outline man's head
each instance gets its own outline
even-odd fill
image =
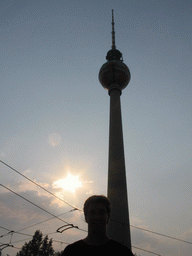
[[[106,225],[108,223],[110,216],[111,209],[110,208],[110,203],[108,198],[102,195],[95,195],[90,197],[85,201],[84,206],[84,211],[85,219],[88,224],[92,222],[92,223],[96,223],[102,221],[106,221]]]

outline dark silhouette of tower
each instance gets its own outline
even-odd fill
[[[128,205],[127,186],[126,181],[125,160],[124,156],[123,133],[122,129],[121,108],[120,98],[122,91],[128,84],[130,80],[130,72],[127,66],[123,63],[122,54],[119,50],[116,49],[115,40],[114,22],[113,9],[112,11],[112,49],[108,51],[106,58],[107,62],[102,66],[99,72],[99,80],[102,86],[107,89],[110,97],[110,117],[109,140],[108,181],[108,197],[111,203],[111,215],[110,222],[108,225],[107,232],[109,237],[119,242],[124,244],[131,249],[131,240],[130,231],[129,216]]]

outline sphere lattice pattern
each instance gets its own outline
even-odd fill
[[[118,60],[113,60],[105,63],[101,68],[99,72],[99,80],[101,84],[105,89],[109,90],[113,83],[118,84],[119,89],[123,90],[128,84],[130,80],[130,73],[129,69],[122,61]]]

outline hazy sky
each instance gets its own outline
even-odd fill
[[[20,172],[71,204],[82,209],[85,199],[92,194],[107,194],[107,188],[109,113],[109,97],[107,91],[103,89],[98,80],[99,69],[106,61],[105,57],[111,46],[111,9],[114,9],[115,18],[116,46],[123,54],[123,58],[131,72],[131,80],[121,97],[130,219],[131,225],[192,242],[192,204],[191,200],[192,168],[192,85],[192,0],[137,0],[121,1],[35,0],[0,0],[1,45],[0,74],[0,159],[13,167]],[[17,231],[53,217],[1,186],[0,226],[10,230]],[[36,186],[0,162],[0,180],[3,185],[55,215],[63,214],[73,209]],[[165,256],[189,256],[192,249],[192,245],[131,227],[132,245]],[[55,231],[64,223],[55,218],[46,222],[21,231],[32,236],[37,228],[54,239],[54,249],[60,251],[66,246],[56,241],[71,243],[86,236],[86,232],[75,229],[68,230],[60,234]],[[21,247],[30,237],[14,233],[11,242],[16,247],[2,250],[3,255],[15,255]],[[60,217],[82,229],[87,229],[82,212],[74,211]],[[78,183],[79,189],[67,190],[65,177]],[[0,238],[0,243],[10,243],[11,235]],[[134,248],[132,252],[145,256],[151,254]],[[0,236],[9,232],[0,228]],[[61,188],[65,183],[65,190]]]

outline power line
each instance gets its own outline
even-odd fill
[[[136,228],[144,231],[152,233],[158,235],[168,238],[176,240],[182,242],[190,244],[192,244],[192,242],[191,242],[184,240],[176,238],[171,236],[165,235],[161,233],[156,232],[146,229],[142,228],[132,225],[129,226],[135,228]],[[116,221],[111,219],[110,221],[112,221],[118,223],[122,225],[128,225],[127,223],[119,222],[121,221]]]
[[[16,233],[21,235],[30,236],[31,238],[31,235],[22,233],[18,231],[16,231],[10,230],[4,227],[0,226],[0,228],[5,230],[10,231],[8,233],[0,236],[0,238],[7,236],[11,233]]]
[[[192,244],[192,242],[191,242],[177,238],[170,236],[157,232],[152,231],[147,229],[142,228],[132,225],[129,226],[131,227],[142,230],[146,232],[148,232],[161,236],[171,239],[186,243],[191,244]],[[59,218],[58,216],[61,216],[59,215],[57,216],[52,214],[40,207],[33,203],[27,199],[26,199],[10,189],[5,186],[1,184],[0,185],[17,195],[27,201],[31,203],[37,207],[48,213],[53,216],[53,217],[49,219],[39,223],[33,225],[26,228],[25,229],[47,221],[51,219],[56,218],[66,223],[67,224],[72,225],[74,224],[70,224]],[[129,224],[124,224],[124,223],[112,220],[111,221],[120,223],[120,224],[124,225],[128,225]],[[74,209],[70,211],[76,210],[80,210],[78,208],[74,207]],[[86,230],[81,229],[77,228],[80,230],[87,232]],[[2,162],[1,159],[0,162]],[[82,210],[80,208],[81,212]],[[22,230],[24,230],[23,228]],[[20,229],[19,231],[21,231]]]
[[[161,236],[172,239],[182,242],[190,244],[192,244],[192,242],[191,242],[184,240],[180,239],[170,236],[166,235],[156,232],[152,231],[142,228],[136,226],[130,225],[131,227],[135,228],[148,232]]]
[[[51,220],[55,218],[56,217],[52,217],[50,218],[45,220],[37,223],[21,229],[20,228],[19,232],[27,229],[35,226],[46,222]],[[71,212],[76,210],[78,209],[73,209],[71,210],[66,212],[59,215],[56,216],[58,217]]]
[[[50,218],[45,220],[32,225],[28,226],[17,231],[11,231],[5,234],[0,236],[0,238],[3,237],[7,236],[12,232],[20,234],[24,234],[19,232],[35,226],[46,222],[51,220],[55,218],[56,217],[52,217]],[[77,209],[73,209],[71,210],[66,212],[59,215],[56,216],[58,217],[68,213],[76,210]],[[1,225],[0,227],[1,229]]]
[[[13,244],[13,249],[20,250],[23,248],[15,247]]]
[[[155,255],[161,256],[161,255],[147,250],[143,249],[133,246],[132,245],[133,248],[147,252]]]
[[[0,226],[0,228],[4,229],[8,231],[9,231],[9,233],[13,232],[16,233],[29,236],[32,237],[33,237],[33,235],[25,234],[17,232],[15,232],[4,227]],[[144,249],[139,248],[134,246],[131,247],[144,251],[160,256],[162,255],[160,255],[150,251],[148,251]],[[63,244],[65,244],[69,245],[69,243],[61,241],[55,240],[54,239],[51,241]],[[21,242],[28,240],[29,239],[24,239],[20,240],[12,242],[12,244],[18,243]],[[13,245],[7,244],[6,245],[10,245],[12,247],[16,249],[20,249],[22,248],[18,248]],[[56,233],[57,232],[52,232],[54,233],[50,233],[45,235],[44,236]],[[3,245],[5,245],[5,244],[0,243]]]
[[[0,162],[9,168],[25,178],[34,184],[42,189],[56,198],[62,201],[63,202],[76,210],[82,211],[82,209],[78,208],[67,202],[61,198],[57,196],[40,185],[36,182],[32,180],[18,171],[14,168],[9,165],[1,160],[0,161]],[[141,230],[155,234],[161,236],[172,239],[182,242],[190,244],[192,244],[192,242],[191,242],[166,235],[156,232],[146,229],[131,225],[129,226],[135,228],[136,228]],[[52,214],[40,207],[33,203],[27,199],[24,198],[15,192],[1,184],[0,185],[1,185],[5,188],[9,190],[15,194],[19,196],[25,200],[31,203],[42,210],[47,212],[48,213],[53,216],[51,219],[55,218],[59,219],[64,222],[70,225],[74,225],[72,224],[70,224],[61,219],[57,216]],[[85,230],[77,228],[80,230],[85,231]],[[123,223],[119,222],[120,223],[123,225],[124,225]],[[37,225],[36,223],[34,226]],[[129,224],[124,224],[127,225]],[[117,222],[116,220],[115,222]],[[40,224],[39,222],[38,224]],[[27,229],[26,227],[25,229]],[[22,230],[24,230],[23,228]]]
[[[35,206],[43,211],[47,213],[55,218],[56,218],[65,223],[69,225],[72,225],[73,227],[85,232],[88,232],[85,230],[81,229],[77,226],[73,226],[75,225],[69,223],[64,220],[53,214],[41,207],[27,199],[17,193],[5,186],[1,184],[0,184],[1,186],[13,193],[21,198]]]
[[[9,233],[11,234],[10,241],[10,242],[6,244],[2,244],[1,242],[0,251],[1,251],[6,248],[9,247],[15,247],[11,244],[13,233],[15,231],[10,231]]]
[[[38,205],[34,203],[22,196],[15,192],[9,188],[1,184],[0,183],[1,186],[13,193],[21,198],[35,206],[45,212],[49,214],[50,215],[51,215],[56,218],[67,224],[69,224],[69,223],[60,218],[46,210],[40,206],[38,206]]]
[[[4,249],[8,247],[15,247],[13,245],[9,244],[2,244],[0,247],[0,252]]]
[[[12,234],[15,233],[22,235],[29,236],[30,237],[34,237],[31,235],[22,233],[13,231],[13,230],[8,229],[4,227],[0,226],[0,228],[10,232],[6,233],[8,234],[2,235],[0,237],[1,238],[5,236],[10,234],[11,232]],[[15,245],[10,245],[10,243],[6,245],[9,245],[15,249],[22,249],[14,246]],[[21,241],[29,240],[28,239],[30,238],[22,240]],[[16,243],[17,242],[12,242],[12,244]]]
[[[53,242],[66,244],[68,245],[70,244],[64,241],[60,241],[52,239]],[[12,244],[13,244],[25,241],[29,239],[29,238],[25,239],[24,239],[12,242]],[[44,236],[52,234],[56,234],[56,232],[51,232],[53,233],[49,233],[42,236]],[[29,235],[32,237],[33,237],[33,235]]]
[[[0,228],[6,230],[10,232],[8,233],[16,233],[21,235],[30,236],[28,237],[33,237],[33,235],[26,234],[24,233],[19,233],[21,232],[11,230],[4,227],[0,226]],[[52,241],[57,242],[58,242],[66,244],[70,244],[69,243],[61,241],[55,240]],[[22,241],[27,240],[29,239],[22,239],[24,240],[16,241],[15,241],[11,243],[16,243]],[[52,234],[56,234],[56,232],[51,232],[53,233],[49,233],[42,236],[44,236]],[[1,237],[0,235],[0,238],[4,236],[3,234]],[[0,242],[2,245],[3,243]]]
[[[21,232],[11,230],[4,227],[0,226],[0,228],[5,230],[9,231],[8,234],[12,233],[12,234],[14,233],[27,236],[32,237],[34,236],[32,235],[27,234],[23,233],[19,233]],[[51,240],[54,242],[66,244],[70,244],[68,243],[63,241],[53,240],[55,239]],[[12,242],[12,244],[28,240],[29,238],[25,239],[24,239]],[[48,235],[56,233],[55,234],[57,233],[55,232],[47,234],[43,235],[45,236]],[[0,238],[5,236],[6,235],[2,235],[1,237],[0,235]],[[15,248],[20,249],[22,248],[18,248],[14,246],[13,246]],[[3,244],[3,243],[0,242],[0,244],[4,245]]]
[[[40,185],[36,182],[29,178],[23,174],[21,173],[17,170],[1,160],[0,161],[1,163],[9,168],[20,175],[34,184],[42,189],[56,198],[60,200],[71,207],[76,209],[80,211],[82,211],[82,210],[74,206],[61,198],[57,196],[53,193],[49,191]]]
[[[65,244],[69,245],[71,243],[63,242],[65,241],[60,241],[52,239],[53,242]],[[29,239],[24,239],[20,240],[12,242],[12,244],[13,244],[21,242],[28,240]],[[54,233],[51,233],[49,234],[42,235],[44,236],[49,235]],[[57,233],[55,232],[54,232],[55,234]],[[33,235],[30,236],[33,237]]]

